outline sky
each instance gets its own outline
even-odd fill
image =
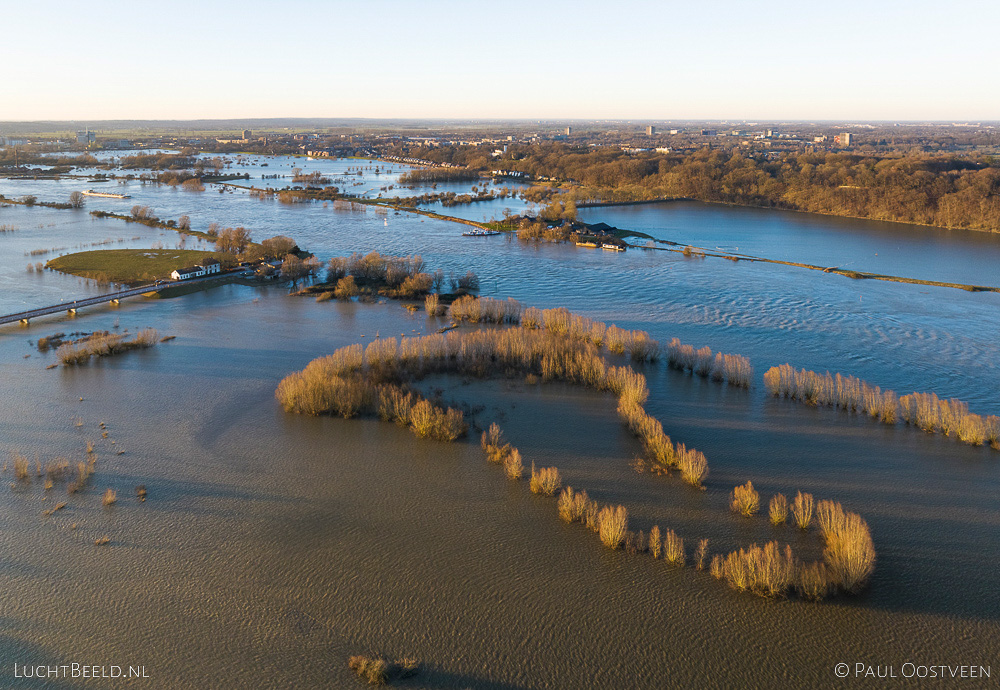
[[[1000,3],[994,1],[848,0],[840,2],[703,0],[699,2],[564,1],[338,0],[115,2],[104,1],[0,0],[0,65],[0,120],[173,119],[298,117],[521,119],[946,120],[1000,120],[1000,46],[994,31],[1000,24]]]

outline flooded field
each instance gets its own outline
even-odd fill
[[[763,497],[800,490],[840,502],[869,521],[879,557],[867,592],[814,604],[741,595],[704,573],[605,548],[584,528],[559,521],[554,499],[535,496],[484,460],[476,432],[454,444],[422,440],[389,423],[286,415],[273,397],[279,379],[351,342],[436,332],[445,322],[399,305],[328,302],[289,296],[287,287],[226,285],[177,298],[143,299],[0,328],[0,454],[84,459],[88,440],[95,442],[96,472],[86,490],[70,496],[61,485],[46,493],[39,477],[0,496],[5,664],[144,664],[156,687],[352,687],[345,660],[355,652],[417,657],[424,669],[403,688],[723,687],[838,687],[834,664],[993,663],[1000,651],[1000,606],[997,602],[999,452],[766,396],[762,372],[777,363],[853,374],[897,391],[928,390],[965,400],[980,414],[997,414],[996,294],[864,281],[786,267],[636,250],[620,254],[560,245],[524,245],[505,237],[461,238],[462,226],[409,214],[337,211],[320,203],[284,205],[233,194],[131,184],[132,200],[88,200],[85,211],[0,207],[0,222],[19,228],[0,235],[0,313],[101,291],[74,277],[25,271],[32,250],[110,241],[105,248],[175,246],[177,234],[90,216],[87,211],[149,204],[163,219],[189,214],[196,230],[212,221],[251,228],[255,240],[286,233],[323,259],[356,251],[422,254],[430,269],[479,273],[483,295],[510,296],[540,307],[565,306],[586,316],[750,358],[757,372],[751,390],[728,387],[655,365],[642,365],[651,393],[647,409],[674,439],[704,451],[712,469],[703,492],[631,468],[640,445],[619,423],[612,395],[519,380],[468,381],[454,376],[428,382],[449,399],[482,406],[475,423],[499,422],[530,464],[559,466],[565,481],[604,502],[627,504],[634,529],[673,528],[692,543],[707,537],[715,554],[776,538],[815,558],[815,539],[728,512],[727,493],[750,478]],[[999,285],[1000,237],[696,204],[587,209],[581,216],[672,240],[780,258],[932,279]],[[51,333],[147,327],[177,339],[78,368],[45,369],[56,359],[33,344]],[[84,183],[0,180],[0,194],[61,201]],[[118,491],[115,506],[100,505],[106,488]],[[362,162],[329,161],[332,171]],[[481,203],[461,211],[494,214]],[[373,190],[386,183],[364,174]]]

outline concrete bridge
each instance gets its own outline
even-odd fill
[[[27,325],[31,319],[64,311],[74,315],[79,308],[106,303],[117,303],[122,299],[142,295],[150,295],[176,284],[168,282],[159,282],[92,297],[65,302],[59,304],[6,315],[0,316],[0,325],[16,322]]]

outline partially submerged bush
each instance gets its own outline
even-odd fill
[[[786,545],[784,550],[780,549],[777,542],[772,541],[762,547],[755,544],[748,548],[729,553],[721,563],[721,571],[723,576],[733,588],[739,591],[751,591],[762,596],[776,597],[784,595],[793,584],[796,571],[796,563],[790,547]]]
[[[824,563],[820,562],[814,562],[800,565],[797,572],[795,587],[799,596],[808,601],[820,601],[828,596],[831,590],[830,578]]]
[[[144,349],[154,346],[159,340],[158,332],[153,328],[139,330],[131,339],[122,334],[113,334],[105,332],[95,333],[73,342],[66,342],[59,346],[55,353],[63,367],[87,363],[93,357],[105,357],[137,349]]]
[[[435,293],[430,293],[425,298],[425,310],[428,316],[437,316],[441,314],[443,310],[442,306],[440,304],[440,300],[439,295]]]
[[[779,493],[773,496],[769,504],[769,519],[773,525],[780,525],[786,522],[788,514],[788,503],[787,499],[784,495]]]
[[[662,549],[663,545],[659,527],[655,524],[651,529],[649,534],[648,549],[651,556],[655,559],[659,559],[662,553]]]
[[[820,501],[817,505],[816,515],[822,536],[826,543],[824,557],[831,582],[846,592],[857,592],[866,585],[874,569],[875,559],[875,550],[868,525],[859,515],[844,511],[840,504],[829,501]]]
[[[419,672],[419,664],[415,659],[405,658],[392,662],[380,657],[370,657],[363,655],[349,657],[348,666],[357,676],[371,685],[386,685],[395,680],[409,678]]]
[[[542,468],[536,471],[534,467],[532,467],[530,482],[530,489],[532,493],[550,496],[554,496],[561,486],[561,480],[559,472],[556,467]]]
[[[508,477],[513,480],[519,480],[523,477],[524,467],[522,458],[518,449],[514,448],[509,451],[503,460],[504,469]]]
[[[353,276],[346,276],[338,280],[334,292],[336,298],[344,300],[349,299],[358,295],[359,291]]]
[[[925,431],[953,435],[961,442],[976,446],[988,443],[1000,450],[997,440],[996,417],[984,417],[970,412],[967,403],[956,399],[942,400],[934,393],[914,393],[900,397],[892,390],[883,390],[853,376],[849,377],[796,369],[786,363],[768,370],[764,376],[765,385],[773,395],[786,397],[814,405],[831,406],[848,411],[863,413],[886,424],[895,424],[898,418]]]
[[[704,563],[708,553],[708,539],[700,539],[695,554],[695,568],[700,571],[704,569]]]
[[[701,487],[703,480],[707,477],[708,471],[708,464],[704,454],[693,449],[687,449],[683,444],[679,444],[677,451],[677,463],[684,481],[694,487]]]
[[[747,481],[745,485],[735,487],[730,496],[730,504],[732,510],[746,517],[751,517],[757,513],[759,506],[759,494],[754,488],[751,481]]]
[[[741,355],[718,353],[713,356],[712,349],[706,346],[697,350],[691,345],[682,344],[679,339],[673,338],[667,347],[667,358],[670,366],[683,371],[689,371],[697,375],[710,378],[715,381],[728,383],[735,386],[749,388],[752,382],[753,369],[748,358]]]
[[[686,559],[684,548],[684,541],[672,529],[668,529],[665,534],[663,545],[663,559],[668,563],[674,566],[683,567]]]
[[[481,440],[481,445],[489,461],[496,463],[502,462],[509,453],[511,449],[510,444],[505,441],[503,433],[499,425],[493,422],[487,431],[484,431]]]
[[[598,515],[598,532],[601,542],[606,546],[612,549],[616,549],[621,546],[628,529],[628,512],[624,506],[619,505],[614,507],[608,506],[601,509]]]
[[[800,491],[798,491],[792,505],[792,513],[795,519],[795,523],[799,528],[804,530],[808,529],[812,519],[814,506],[813,496],[809,493],[804,494]]]

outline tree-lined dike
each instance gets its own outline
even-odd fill
[[[636,249],[680,252],[686,256],[720,258],[736,262],[741,261],[781,265],[833,274],[857,280],[875,280],[914,285],[959,289],[971,292],[1000,292],[1000,286],[929,280],[919,278],[848,269],[840,266],[830,266],[768,258],[744,253],[724,252],[666,239],[655,238],[648,234],[633,230],[613,228],[614,236],[622,240],[631,237],[650,240],[644,244],[631,244]],[[259,188],[219,181],[220,186],[238,188],[263,198],[279,200],[287,203],[320,202],[365,206],[414,214],[476,228],[482,230],[516,234],[523,239],[529,237],[515,225],[502,221],[476,221],[418,208],[404,199],[397,202],[391,198],[372,199],[346,194],[334,187],[327,190],[315,188],[289,189]],[[136,206],[130,215],[103,211],[90,211],[95,217],[116,219],[131,223],[141,223],[150,227],[174,230],[187,235],[212,240],[211,233],[194,229],[177,221],[163,221],[152,214],[152,208]],[[61,209],[78,209],[83,204],[38,201],[36,197],[13,199],[0,198],[0,202]],[[661,199],[580,203],[579,208],[591,208],[607,206],[638,205],[686,200],[687,196]],[[446,179],[471,179],[467,172],[430,169],[423,172],[438,174],[446,173]],[[571,241],[570,233],[566,232],[555,241]],[[416,170],[407,174],[414,175],[420,171]]]

